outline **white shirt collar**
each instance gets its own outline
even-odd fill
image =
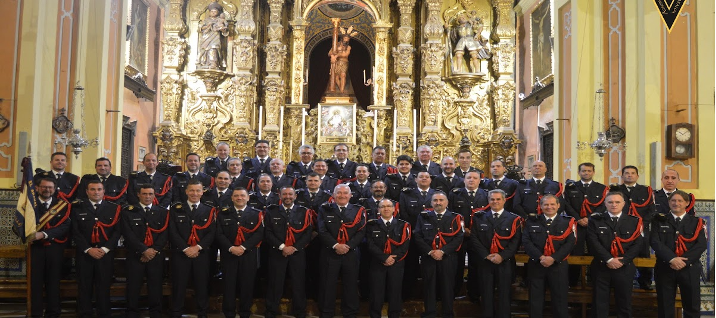
[[[244,206],[243,208],[236,207],[235,205],[233,206],[236,211],[241,211],[246,209],[247,207],[248,206]]]
[[[607,213],[609,214],[611,218],[617,217],[618,219],[622,214],[622,212],[620,212],[617,214],[613,214],[610,212]]]
[[[504,207],[502,210],[496,211],[492,211],[493,214],[498,214],[498,216],[502,214],[504,211]]]
[[[54,175],[60,174],[64,174],[66,172],[64,171],[57,171],[53,169],[51,170]]]
[[[446,178],[450,178],[448,177],[452,178],[455,177],[455,173],[453,173],[453,174],[449,176],[447,175],[443,172],[443,176]]]
[[[141,206],[143,210],[147,210],[146,209],[148,206],[151,210],[152,204],[148,205],[146,205],[146,206],[140,203],[140,207]]]
[[[581,181],[582,184],[590,185],[592,182],[592,181],[587,182]]]
[[[97,202],[96,202],[89,200],[90,202],[93,206],[96,205],[101,205],[102,201],[103,200],[101,200]]]
[[[47,201],[43,201],[38,195],[38,198],[41,204],[43,204],[47,203],[51,205],[52,201],[52,197],[50,197]]]
[[[381,221],[382,220],[384,224],[388,222],[392,222],[394,218],[391,216],[390,219],[386,220],[381,217]]]
[[[500,182],[504,180],[505,176],[503,175],[502,177],[498,178],[494,178],[494,177],[493,175],[493,180],[496,181],[500,181]]]
[[[284,206],[286,205],[282,205],[285,210],[292,210],[292,209],[294,205],[293,204],[289,207]]]
[[[196,202],[194,203],[190,201],[187,201],[187,202],[190,207],[193,205],[197,205],[197,207],[199,206],[200,202]]]
[[[678,216],[672,212],[671,213],[671,214],[675,221],[677,217],[678,218],[682,218],[680,219],[682,220],[686,217],[687,213],[682,214],[684,215]]]
[[[539,178],[533,177],[533,179],[536,183],[536,181],[544,182],[545,177]]]

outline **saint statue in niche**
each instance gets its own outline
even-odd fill
[[[347,30],[339,26],[340,18],[332,18],[331,20],[334,26],[333,35],[333,44],[331,49],[328,54],[331,60],[329,87],[329,92],[335,92],[337,86],[340,93],[344,93],[346,82],[346,76],[348,69],[348,58],[352,49],[349,44],[351,36],[356,36],[358,32],[354,32],[351,25]]]
[[[452,68],[454,73],[465,73],[463,63],[465,51],[468,51],[470,57],[469,68],[472,73],[478,73],[480,70],[480,60],[489,58],[490,56],[488,40],[487,36],[483,35],[483,23],[481,18],[477,16],[476,12],[471,13],[461,12],[457,17],[450,33],[451,39],[454,43]]]
[[[199,69],[226,69],[225,55],[222,48],[222,37],[228,36],[228,24],[222,6],[216,2],[212,2],[208,7],[208,16],[202,21],[200,26],[199,53],[197,67]]]

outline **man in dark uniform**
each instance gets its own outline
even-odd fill
[[[172,184],[171,177],[163,173],[157,171],[158,162],[156,154],[150,153],[145,155],[143,162],[145,169],[146,170],[138,173],[131,173],[129,176],[129,184],[127,194],[128,204],[135,205],[139,204],[139,197],[138,197],[140,185],[145,184],[151,185],[154,189],[156,202],[153,203],[163,207],[169,207],[172,202]]]
[[[182,317],[187,287],[190,277],[193,281],[198,317],[207,317],[208,301],[208,288],[210,276],[209,267],[209,248],[214,240],[216,233],[215,221],[216,209],[200,202],[203,191],[203,185],[198,179],[190,180],[186,189],[187,201],[175,203],[170,210],[171,216],[169,225],[172,254],[171,262],[172,266],[172,302],[171,317],[176,318]]]
[[[368,220],[372,219],[376,219],[380,218],[378,203],[383,200],[385,195],[386,187],[384,182],[379,180],[372,183],[370,188],[371,192],[370,197],[366,198],[362,198],[358,201],[359,205],[363,206],[366,210],[366,216]],[[397,215],[397,209],[394,209]]]
[[[431,187],[437,190],[441,191],[445,193],[450,193],[451,190],[455,188],[459,188],[464,186],[463,179],[462,177],[458,177],[454,172],[455,168],[455,162],[453,158],[448,156],[448,157],[443,158],[441,162],[442,172],[434,177],[432,181]]]
[[[662,174],[661,181],[662,185],[662,189],[653,191],[655,206],[655,214],[668,214],[670,210],[670,206],[668,200],[670,194],[677,190],[680,179],[678,172],[672,169],[666,169]],[[687,207],[686,212],[693,215],[696,212],[693,210],[695,198],[692,194],[689,194],[689,201]]]
[[[272,159],[269,155],[270,146],[269,145],[269,141],[265,140],[258,140],[255,144],[256,157],[244,160],[243,166],[245,171],[247,171],[243,173],[255,179],[258,179],[258,176],[262,173],[270,173],[270,163]]]
[[[375,146],[372,151],[372,162],[368,165],[370,173],[369,180],[372,182],[376,180],[384,180],[387,173],[395,171],[395,167],[386,163],[385,164],[386,154],[386,149],[381,146]]]
[[[286,167],[286,174],[293,176],[298,179],[305,180],[305,178],[309,173],[313,171],[313,163],[315,151],[313,147],[309,145],[303,145],[299,147],[298,152],[301,160],[297,162],[292,160]]]
[[[295,190],[296,194],[295,200],[297,204],[308,208],[314,211],[317,211],[319,207],[330,199],[331,195],[329,191],[320,189],[321,182],[320,177],[316,172],[310,172],[306,178],[306,188]]]
[[[169,231],[167,231],[169,220],[169,213],[167,208],[154,204],[154,187],[149,184],[141,184],[137,190],[138,204],[125,206],[122,213],[122,233],[127,250],[126,261],[127,283],[126,287],[127,317],[139,317],[140,310],[139,303],[140,290],[146,277],[147,283],[147,292],[150,317],[156,318],[161,317],[162,307],[162,291],[164,262],[165,256],[162,252],[168,241]]]
[[[489,210],[477,212],[472,216],[470,242],[480,263],[478,267],[479,285],[484,317],[510,317],[511,286],[515,267],[514,256],[521,242],[521,224],[522,220],[519,216],[504,209],[506,194],[502,189],[496,189],[488,192]],[[499,299],[495,299],[495,286],[499,295]]]
[[[57,188],[56,195],[70,202],[73,201],[77,194],[77,189],[81,179],[76,175],[69,172],[65,171],[67,163],[67,155],[63,152],[54,152],[51,157],[51,171],[47,171],[58,181],[56,182]]]
[[[397,173],[387,173],[383,180],[387,187],[386,197],[396,201],[400,199],[401,192],[407,188],[416,188],[415,177],[411,172],[412,164],[413,162],[411,157],[407,155],[400,155],[397,159]]]
[[[437,299],[436,290],[442,300],[442,317],[454,317],[453,303],[454,299],[454,281],[457,258],[456,251],[463,241],[463,220],[461,214],[447,211],[448,203],[447,194],[440,192],[435,192],[431,199],[432,211],[423,211],[418,218],[414,231],[417,250],[422,259],[421,270],[423,281],[424,312],[422,317],[435,317],[437,313],[436,303]],[[422,176],[428,172],[419,172]]]
[[[633,166],[626,166],[622,168],[622,176],[623,184],[613,188],[622,192],[625,198],[625,205],[622,212],[632,215],[638,215],[642,220],[646,237],[639,252],[638,257],[650,257],[649,232],[651,220],[655,212],[655,208],[653,198],[653,191],[651,187],[637,184],[639,176],[637,167]],[[637,268],[639,274],[637,280],[641,289],[648,290],[652,290],[651,282],[653,277],[653,268],[646,267]]]
[[[231,199],[233,203],[231,207],[224,207],[217,215],[217,229],[216,240],[222,252],[221,260],[223,272],[222,278],[224,289],[222,308],[225,317],[236,317],[236,295],[238,291],[240,301],[238,313],[240,318],[249,318],[251,314],[251,307],[253,303],[253,295],[254,285],[258,264],[258,253],[257,248],[262,242],[264,235],[264,217],[263,212],[247,206],[249,196],[247,190],[243,188],[237,188],[232,191]]]
[[[187,202],[186,189],[190,180],[195,179],[199,180],[202,184],[204,192],[214,187],[214,178],[200,171],[199,172],[200,164],[200,158],[198,154],[194,153],[190,153],[186,155],[185,160],[187,171],[176,173],[173,177],[172,181],[173,185],[172,194],[173,198],[172,202]]]
[[[513,205],[514,212],[523,218],[527,217],[530,214],[542,214],[539,210],[539,201],[544,194],[552,194],[559,198],[562,196],[562,187],[560,183],[549,179],[545,177],[547,169],[544,161],[535,161],[532,167],[532,178],[519,182],[515,195]]]
[[[221,171],[217,173],[215,180],[215,187],[204,192],[201,199],[201,202],[213,207],[221,208],[223,207],[230,206],[232,201],[231,197],[232,195],[231,180],[227,171]]]
[[[356,175],[356,163],[348,159],[348,146],[343,143],[339,143],[333,146],[335,160],[327,160],[326,162],[328,166],[328,174],[334,178],[341,180],[346,180],[354,178]]]
[[[70,213],[67,208],[67,201],[58,197],[55,193],[57,187],[56,183],[57,179],[51,176],[36,180],[35,224],[40,225],[43,219],[50,218],[48,222],[34,234],[34,240],[30,243],[31,263],[31,317],[43,317],[43,308],[45,317],[60,317],[60,284],[63,255],[71,225],[69,218]],[[58,212],[53,216],[52,210]],[[47,297],[43,299],[43,292]],[[47,306],[44,306],[46,300]]]
[[[455,293],[458,294],[462,287],[464,279],[464,263],[466,253],[470,253],[468,260],[468,271],[467,292],[469,297],[474,300],[477,299],[479,293],[476,279],[478,271],[477,267],[479,262],[473,251],[469,251],[470,230],[469,230],[473,212],[486,209],[488,205],[487,192],[479,187],[481,181],[479,172],[472,171],[465,174],[464,187],[453,189],[449,194],[450,210],[462,215],[465,222],[466,233],[463,244],[458,251],[458,260],[463,260],[457,262],[455,282]]]
[[[250,193],[249,200],[249,205],[254,208],[263,211],[268,206],[272,204],[278,204],[279,200],[277,193],[272,192],[273,184],[272,177],[269,175],[264,173],[259,176],[257,185],[258,191]]]
[[[230,181],[231,182],[229,186],[232,190],[240,187],[246,189],[250,192],[253,191],[254,183],[254,179],[246,175],[242,174],[242,161],[237,158],[230,158],[227,165]]]
[[[440,165],[432,161],[432,157],[433,153],[432,149],[428,145],[423,145],[417,148],[418,156],[418,161],[413,163],[411,170],[411,174],[416,174],[422,171],[426,171],[432,176],[440,175],[442,171]]]
[[[204,172],[210,176],[215,177],[218,172],[227,170],[227,164],[230,157],[230,148],[228,143],[224,142],[219,142],[216,147],[217,157],[210,157],[206,158],[204,168]]]
[[[306,318],[306,294],[306,248],[311,240],[312,233],[314,228],[313,211],[295,203],[296,194],[294,189],[289,187],[283,187],[280,194],[282,205],[270,205],[266,210],[265,219],[266,226],[264,244],[268,248],[269,258],[269,282],[267,288],[265,317],[272,318],[280,314],[280,302],[282,297],[285,278],[290,273],[292,285],[292,307],[291,314],[298,318]]]
[[[103,157],[97,159],[95,164],[96,174],[87,174],[82,177],[78,191],[78,199],[87,200],[87,192],[90,181],[99,181],[103,184],[104,194],[103,200],[110,201],[121,205],[126,203],[126,193],[128,186],[128,182],[125,178],[111,174],[111,163],[109,159]]]
[[[278,194],[280,188],[285,186],[289,186],[295,188],[304,188],[304,182],[294,176],[290,175],[284,173],[285,167],[283,160],[277,158],[271,159],[270,167],[272,179],[272,187],[271,191]],[[314,167],[315,170],[315,164]]]
[[[507,196],[506,198],[505,209],[509,211],[514,211],[513,205],[514,199],[519,183],[518,181],[506,177],[507,170],[502,160],[493,160],[490,164],[490,170],[491,178],[487,178],[482,180],[480,187],[486,191],[497,189],[504,190]]]
[[[399,218],[408,222],[415,231],[421,213],[432,206],[431,199],[436,190],[430,188],[431,179],[429,173],[425,172],[419,172],[417,176],[417,184],[412,181],[414,186],[404,188],[399,199]],[[408,298],[414,296],[415,290],[415,285],[420,274],[419,258],[420,254],[419,247],[417,241],[413,240],[411,244],[409,253],[405,261],[405,278],[403,281],[403,297]],[[401,155],[399,158],[404,157],[408,159],[410,157]]]
[[[369,221],[366,226],[367,251],[362,252],[371,254],[370,268],[370,318],[380,318],[387,287],[388,303],[388,318],[398,318],[402,310],[402,282],[404,270],[404,259],[407,253],[410,242],[411,230],[409,223],[393,217],[394,213],[394,202],[388,199],[382,199],[379,203],[380,217]]]
[[[362,198],[369,198],[371,195],[371,183],[368,179],[369,175],[369,171],[367,166],[362,164],[358,164],[355,168],[355,180],[351,181],[348,183],[351,189],[352,193],[351,203],[355,204]]]
[[[482,179],[484,171],[471,166],[472,154],[470,150],[465,148],[461,148],[457,155],[458,159],[458,166],[455,170],[456,175],[462,178],[464,178],[467,173],[471,171],[477,171],[480,175]]]
[[[327,174],[328,170],[326,162],[323,160],[316,160],[314,166],[314,172],[319,175],[321,181],[321,185],[319,189],[328,191],[332,193],[333,190],[338,183],[338,180],[334,178]]]
[[[551,305],[553,317],[560,318],[568,318],[568,263],[567,258],[574,247],[576,239],[576,223],[573,217],[566,215],[558,216],[559,204],[559,199],[553,195],[547,194],[541,200],[542,215],[531,215],[526,219],[522,237],[522,243],[526,252],[530,258],[527,266],[529,281],[529,317],[542,317],[545,300],[545,291],[549,289],[551,300]]]
[[[669,202],[670,208],[670,214],[657,214],[653,221],[651,231],[651,245],[655,252],[657,259],[655,270],[658,310],[659,317],[674,317],[676,292],[677,284],[680,291],[684,317],[699,317],[701,297],[700,290],[700,280],[702,269],[700,258],[707,248],[708,242],[706,236],[706,222],[702,219],[687,213],[690,197],[685,191],[677,190],[671,194]]]
[[[350,189],[347,185],[342,184],[335,186],[334,195],[335,202],[321,206],[318,212],[318,235],[323,247],[321,255],[322,263],[323,287],[320,291],[321,311],[320,318],[334,317],[336,298],[336,289],[340,274],[343,289],[341,303],[341,312],[343,317],[355,318],[359,310],[358,280],[359,272],[359,256],[358,245],[364,238],[366,221],[364,208],[349,203],[351,194]]]
[[[624,195],[618,191],[610,191],[605,198],[606,213],[593,213],[588,221],[587,241],[590,250],[594,256],[591,266],[591,273],[594,283],[592,309],[594,318],[609,317],[610,289],[614,289],[614,296],[618,317],[631,317],[632,282],[636,269],[632,260],[637,257],[643,246],[643,230],[641,218],[637,216],[629,215],[622,210],[625,204]]]
[[[566,213],[577,221],[577,237],[575,247],[571,255],[579,256],[588,255],[586,252],[586,233],[588,222],[588,217],[593,213],[600,213],[604,211],[604,199],[608,189],[605,185],[592,180],[595,171],[595,167],[592,163],[586,162],[579,165],[579,174],[581,181],[575,182],[568,180],[564,191],[565,209]],[[570,266],[569,271],[569,284],[574,287],[578,283],[581,272],[581,266]]]
[[[118,204],[104,199],[105,195],[102,182],[95,180],[86,180],[85,187],[85,195],[87,200],[78,200],[73,203],[72,208],[71,221],[73,238],[76,245],[76,262],[78,277],[78,317],[92,317],[93,308],[97,308],[97,317],[110,317],[110,289],[113,278],[113,266],[114,252],[121,234],[120,214],[121,208]],[[93,295],[97,303],[93,306],[92,301]]]
[[[380,201],[383,200],[386,189],[385,182],[378,180],[373,182],[371,187],[372,193],[369,198],[362,198],[358,200],[358,205],[365,207],[366,219],[367,221],[379,219],[381,218],[379,208],[378,206]],[[370,285],[372,278],[370,269],[372,257],[368,251],[368,243],[365,239],[360,246],[360,263],[359,282],[360,294],[363,299],[367,299],[371,293]],[[416,262],[413,272],[417,274],[417,264]],[[397,217],[397,209],[392,209],[396,214]],[[394,206],[397,202],[387,199],[393,202]]]

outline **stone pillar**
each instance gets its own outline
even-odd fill
[[[292,32],[293,42],[292,46],[293,50],[292,54],[293,64],[291,80],[291,104],[299,104],[303,103],[303,99],[305,92],[305,79],[307,78],[306,69],[304,64],[305,44],[305,28],[309,25],[299,16],[291,22],[293,28]]]
[[[284,2],[283,0],[269,0],[268,2],[270,9],[270,21],[267,32],[268,42],[265,46],[266,60],[266,69],[267,75],[263,82],[265,93],[265,126],[259,129],[263,129],[263,138],[269,141],[274,154],[280,153],[281,149],[281,145],[279,145],[279,133],[282,120],[280,113],[280,107],[284,103],[285,89],[285,84],[281,76],[281,72],[284,68],[287,51],[286,45],[282,43],[284,32],[283,26],[281,24],[281,12]]]
[[[412,143],[416,142],[412,138],[412,119],[413,99],[415,86],[414,79],[412,78],[415,54],[415,49],[413,41],[414,31],[412,24],[412,18],[415,5],[415,0],[398,0],[397,2],[400,12],[400,26],[398,29],[398,45],[392,48],[392,55],[394,59],[394,72],[397,77],[396,81],[392,83],[393,95],[393,101],[397,113],[397,117],[392,119],[396,121],[396,139],[405,143],[405,145],[401,145],[403,149],[412,149]],[[397,154],[398,149],[393,149],[394,153]]]
[[[495,29],[499,42],[493,46],[492,55],[494,72],[498,77],[493,89],[493,94],[495,109],[495,128],[499,131],[513,131],[513,113],[515,94],[514,70],[515,50],[515,40],[514,13],[512,9],[512,1],[508,0],[496,0],[493,3],[497,17],[497,25]]]
[[[428,10],[427,20],[424,29],[424,35],[427,41],[421,46],[423,72],[424,76],[421,81],[421,93],[422,133],[438,133],[443,119],[439,111],[445,107],[444,91],[445,83],[441,79],[441,73],[444,61],[444,46],[442,42],[443,30],[443,26],[440,22],[439,14],[442,3],[442,0],[427,0],[426,3]]]

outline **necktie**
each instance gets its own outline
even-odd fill
[[[309,169],[309,165],[308,164],[304,164],[304,170],[308,171]]]
[[[363,191],[364,187],[364,184],[360,184],[359,182],[359,190],[362,191]]]
[[[446,177],[448,183],[451,184],[452,182],[452,177]]]
[[[341,170],[343,170],[345,166],[345,164],[344,163],[340,163],[339,165]]]
[[[310,199],[313,200],[316,194],[315,192],[310,192]]]
[[[469,191],[469,198],[472,200],[474,200],[475,196],[475,191]]]
[[[344,214],[346,208],[344,207],[339,207],[339,211],[341,215]]]
[[[589,184],[585,183],[583,183],[583,187],[586,188],[590,187],[589,186]]]
[[[145,208],[145,213],[147,213],[147,215],[150,211],[150,207],[148,206],[146,207]]]
[[[238,216],[242,216],[240,215],[245,211],[243,210],[237,210],[236,212]]]
[[[235,183],[237,179],[237,177],[233,177],[232,179],[232,183]]]
[[[499,218],[499,214],[497,213],[493,213],[493,219],[495,220]]]
[[[101,180],[102,184],[103,183],[108,179],[106,177],[102,177]]]
[[[191,207],[191,211],[192,213],[195,212],[197,208],[197,204],[192,204]]]
[[[261,165],[263,165],[265,160],[266,159],[259,159]]]
[[[402,177],[403,183],[407,183],[407,176],[403,175]]]
[[[443,215],[439,213],[437,214],[436,214],[438,222],[439,221],[441,221]]]
[[[421,194],[423,198],[425,198],[427,194],[427,191],[421,191]]]
[[[677,230],[679,226],[681,221],[681,217],[676,217],[675,222],[676,220],[676,224]]]
[[[100,204],[94,204],[94,209],[97,210],[99,208]]]
[[[553,220],[548,218],[546,221],[547,226],[550,226],[552,222],[552,221]]]
[[[45,202],[44,205],[44,207],[46,211],[49,210],[49,202]]]
[[[391,222],[389,221],[388,220],[385,224],[388,229],[390,229]]]
[[[499,187],[501,180],[497,179],[494,179],[495,187]]]
[[[191,174],[191,179],[195,179],[196,175],[197,174]]]
[[[614,225],[615,223],[615,226],[618,220],[618,217],[613,217],[611,218]]]
[[[634,187],[632,186],[627,186],[628,193],[629,192],[631,192]]]
[[[219,197],[223,196],[224,192],[223,191],[219,191],[218,194]]]
[[[262,195],[264,201],[266,201],[268,196],[269,195],[264,195],[266,194]]]
[[[61,179],[62,178],[62,174],[61,173],[57,173],[59,174],[56,174],[56,179]]]
[[[536,180],[536,185],[539,186],[541,185],[542,181],[540,180]]]

